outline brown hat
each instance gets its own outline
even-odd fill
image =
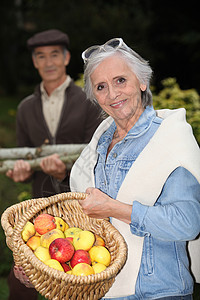
[[[52,45],[64,45],[67,49],[69,46],[69,39],[68,35],[60,31],[55,29],[50,29],[52,30],[47,30],[36,34],[27,41],[27,45],[30,50],[32,50],[36,47]]]

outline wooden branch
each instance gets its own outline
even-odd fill
[[[28,159],[26,160],[32,159],[30,160],[40,157],[42,157],[50,155],[56,153],[60,155],[73,155],[78,153],[80,154],[87,144],[59,144],[57,145],[42,145],[41,147],[33,148],[26,147],[12,148],[1,148],[0,151],[0,160],[15,159]]]
[[[79,156],[81,154],[72,154],[74,155],[70,155],[60,156],[60,158],[66,165],[67,169],[71,169],[72,166],[76,160]],[[14,165],[14,164],[16,160],[6,160],[1,162],[0,163],[0,173],[6,173],[9,169],[13,169]],[[30,160],[24,160],[26,161],[30,164],[32,169],[35,170],[41,170],[40,167],[40,161],[41,161],[43,157],[39,158],[38,158]]]

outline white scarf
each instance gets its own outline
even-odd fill
[[[180,166],[189,170],[196,178],[200,183],[200,151],[192,132],[191,126],[185,121],[185,108],[174,110],[161,110],[157,111],[157,115],[164,119],[159,128],[150,141],[138,157],[127,174],[121,186],[116,199],[124,203],[131,204],[135,200],[145,205],[153,206],[157,199],[161,191],[166,180],[173,170]],[[124,237],[128,246],[128,258],[126,264],[117,276],[113,285],[105,297],[120,297],[135,294],[135,286],[140,266],[144,238],[133,235],[130,231],[130,226],[122,221],[112,218],[112,223]],[[96,147],[99,139],[103,132],[107,130],[114,119],[110,117],[103,121],[97,129],[92,139],[72,168],[70,183],[72,191],[85,192],[86,188],[95,186],[94,175],[94,169],[97,159]],[[188,243],[192,261],[191,264],[192,271],[196,278],[197,282],[200,282],[200,261],[199,257],[200,243],[200,239]]]

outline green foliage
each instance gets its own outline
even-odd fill
[[[17,198],[19,202],[21,202],[32,198],[31,195],[31,193],[27,191],[22,191],[18,196]]]
[[[77,80],[75,82],[76,85],[82,88],[84,87],[84,75],[83,74],[79,74],[79,76]]]
[[[162,81],[163,89],[157,94],[153,93],[153,103],[155,109],[159,109],[163,108],[174,109],[184,107],[186,110],[186,114],[188,123],[192,126],[194,134],[198,143],[200,144],[200,97],[195,89],[181,90],[179,84],[177,83],[175,78],[167,78]]]
[[[15,96],[14,98],[8,97],[0,97],[0,104],[1,108],[0,113],[0,147],[7,148],[16,147],[15,122],[16,111],[19,101]],[[20,184],[14,182],[3,174],[0,174],[0,216],[6,208],[12,205],[17,203],[22,200],[28,199],[28,196],[31,195],[31,188],[30,184]],[[12,253],[10,249],[6,245],[6,241],[4,231],[0,225],[0,253],[2,254],[0,257],[0,276],[7,276],[10,270],[13,261],[12,257]]]
[[[1,300],[7,300],[8,298],[8,290],[7,279],[3,277],[0,277],[0,286],[1,296]]]

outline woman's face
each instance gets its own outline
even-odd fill
[[[142,106],[141,99],[141,89],[143,92],[146,88],[146,85],[141,85],[135,75],[127,64],[125,60],[118,55],[114,55],[103,60],[93,72],[91,76],[92,87],[94,95],[99,104],[106,113],[113,117],[116,122],[118,121],[121,122],[126,121],[133,126],[140,116],[144,110]]]

